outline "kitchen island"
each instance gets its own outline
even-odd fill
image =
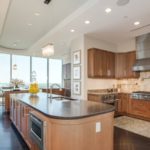
[[[28,145],[31,150],[92,150],[113,150],[113,127],[114,107],[110,105],[88,101],[70,100],[63,98],[61,98],[55,95],[54,94],[53,99],[50,99],[46,93],[40,93],[35,96],[31,96],[28,92],[23,94],[11,94],[11,111],[10,116],[13,123],[16,127]]]

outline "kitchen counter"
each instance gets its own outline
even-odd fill
[[[54,98],[51,100],[48,98],[46,93],[40,93],[36,95],[38,96],[31,96],[31,94],[29,93],[25,93],[21,94],[12,94],[11,97],[12,98],[16,100],[18,100],[26,104],[40,112],[47,116],[51,118],[60,119],[76,119],[88,117],[103,114],[113,112],[115,108],[113,106],[105,104],[88,101],[80,100],[76,100],[60,99]],[[52,95],[55,96],[56,98],[56,95]]]
[[[43,93],[38,93],[37,96],[33,96],[29,93],[25,93],[21,94],[11,94],[11,105],[10,118],[13,123],[20,133],[28,145],[31,150],[47,149],[48,150],[93,150],[91,149],[98,150],[102,149],[105,150],[113,150],[113,146],[114,114],[114,107],[110,105],[99,103],[82,100],[70,100],[65,98],[61,99],[60,96],[52,94],[53,98],[51,101],[48,97],[49,94]],[[39,140],[39,135],[40,130],[43,135],[41,140]]]

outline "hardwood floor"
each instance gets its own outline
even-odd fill
[[[28,148],[20,136],[17,132],[16,130],[11,123],[10,119],[9,118],[8,114],[4,113],[4,107],[2,106],[0,106],[0,150],[29,150]]]
[[[8,114],[4,113],[3,110],[4,109],[1,105],[0,107],[0,150],[29,150],[28,148],[16,130],[11,123],[9,118]],[[127,131],[119,128],[115,127],[114,140],[114,150],[150,150],[150,139]]]

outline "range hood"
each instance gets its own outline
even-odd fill
[[[149,33],[147,34],[146,34],[136,37],[136,62],[134,66],[133,67],[133,71],[150,71],[150,33]]]

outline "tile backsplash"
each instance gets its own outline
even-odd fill
[[[138,79],[130,79],[118,80],[117,83],[117,87],[120,92],[126,92],[141,91],[150,91],[150,72],[141,72],[140,74],[140,78]]]

